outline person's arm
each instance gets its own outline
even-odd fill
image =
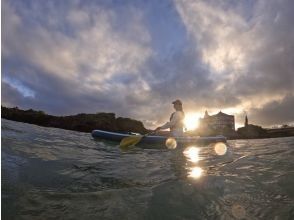
[[[183,117],[181,112],[175,112],[170,122],[168,122],[161,126],[157,128],[156,129],[155,131],[161,130],[173,127],[178,121],[182,120],[182,116]]]

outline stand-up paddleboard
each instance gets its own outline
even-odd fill
[[[203,137],[183,136],[181,137],[172,137],[176,140],[177,144],[185,144],[183,145],[190,144],[208,144],[220,142],[226,143],[226,138],[223,136]],[[134,135],[135,134],[124,133],[112,132],[100,130],[93,130],[91,135],[95,138],[103,139],[107,140],[120,142],[123,138],[129,137]],[[161,144],[165,145],[167,140],[171,137],[164,136],[149,135],[145,136],[144,136],[140,142],[140,143],[149,144]]]

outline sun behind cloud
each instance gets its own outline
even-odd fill
[[[200,114],[199,116],[199,114],[194,112],[195,113],[191,112],[193,113],[186,113],[184,121],[184,124],[186,128],[189,132],[189,130],[194,130],[198,127],[199,123]]]

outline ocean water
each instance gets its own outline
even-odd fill
[[[294,219],[294,137],[286,138],[251,140],[242,140],[228,141],[227,146],[215,145],[183,147],[179,146],[175,149],[145,149],[138,147],[125,151],[120,150],[117,143],[94,140],[90,134],[43,127],[10,121],[2,119],[1,137],[2,165],[2,219],[119,219],[165,219],[169,220],[176,219],[272,219],[277,220]]]

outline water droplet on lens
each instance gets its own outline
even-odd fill
[[[215,152],[216,154],[222,156],[220,155],[225,155],[227,151],[227,147],[226,144],[225,144],[221,142],[220,143],[216,143],[214,147]]]
[[[177,147],[177,143],[175,139],[175,138],[170,137],[170,138],[167,139],[165,145],[166,143],[166,147],[169,149],[175,149]]]

